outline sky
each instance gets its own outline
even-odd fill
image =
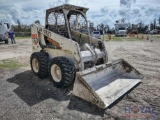
[[[43,26],[45,22],[45,13],[46,9],[52,8],[56,6],[61,5],[66,3],[85,7],[89,8],[89,12],[88,10],[87,15],[88,20],[93,21],[95,26],[96,25],[102,23],[109,26],[114,27],[116,20],[120,20],[123,18],[128,22],[137,24],[143,21],[144,24],[148,24],[154,20],[154,19],[158,19],[160,16],[160,0],[42,0],[44,1],[36,0],[0,0],[0,20],[4,21],[5,22],[9,22],[12,24],[17,24],[17,18],[21,23],[25,24],[29,24],[27,25],[34,23],[34,21],[39,20]]]

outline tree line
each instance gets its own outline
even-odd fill
[[[19,22],[21,21],[17,20],[17,25],[12,25],[12,30],[13,28],[14,32],[31,32],[31,25],[27,25]]]
[[[136,24],[134,24],[128,23],[128,27],[127,29],[128,33],[135,31],[135,32],[140,33],[147,33],[145,32],[151,30],[155,29],[160,30],[160,16],[158,20],[156,19],[154,19],[151,23],[146,25],[141,21],[140,23]],[[22,23],[18,20],[17,21],[17,25],[12,25],[12,28],[17,35],[20,36],[29,36],[31,33],[31,25],[24,24]],[[105,34],[109,33],[112,34],[110,33],[114,34],[115,30],[115,29],[110,27],[110,26],[103,23],[97,24],[99,25],[94,25],[94,23],[92,22],[89,23],[89,28],[91,32],[94,31],[98,30],[98,32],[99,30],[101,34]],[[38,20],[34,22],[39,22],[39,20]],[[123,18],[123,22],[125,21]]]

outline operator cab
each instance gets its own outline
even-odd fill
[[[73,40],[79,43],[81,43],[89,39],[88,33],[89,33],[86,16],[86,11],[87,13],[88,8],[81,7],[72,5],[65,4],[65,5],[60,6],[46,10],[46,28],[53,32],[65,37]],[[84,30],[85,32],[85,33],[83,32]],[[83,37],[83,41],[82,39]],[[90,41],[87,41],[88,42]]]

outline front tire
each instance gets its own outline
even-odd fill
[[[32,54],[30,60],[31,68],[34,74],[38,76],[39,78],[43,78],[48,76],[48,57],[47,53],[43,52],[36,52]]]
[[[73,64],[72,64],[70,60],[69,60],[65,57],[58,57],[54,58],[50,61],[49,70],[50,77],[53,82],[53,83],[56,87],[63,88],[70,86],[74,81],[75,77],[75,68]]]

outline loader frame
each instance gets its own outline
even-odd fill
[[[104,44],[102,40],[95,38],[91,38],[86,17],[87,8],[71,5],[65,4],[67,5],[64,5],[53,8],[46,10],[46,18],[45,27],[42,26],[38,24],[33,24],[31,30],[32,34],[33,46],[33,52],[37,52],[43,50],[49,53],[51,59],[52,58],[56,56],[65,56],[72,61],[78,71],[82,71],[82,70],[86,69],[85,64],[86,63],[88,62],[87,59],[96,59],[92,62],[96,65],[98,61],[100,64],[100,58],[104,59],[102,63],[107,63],[108,59],[108,57],[106,49]],[[86,22],[85,29],[89,30],[88,31],[88,34],[84,34],[71,28],[69,21],[72,14],[77,16],[76,17],[76,21],[79,14],[83,17],[85,24]],[[84,46],[87,51],[89,49],[91,53],[85,52],[81,53],[81,48],[79,47],[83,45],[87,43],[94,46],[94,48],[97,48],[96,51],[87,45]],[[59,32],[59,28],[67,29],[67,36]],[[63,17],[64,23],[65,24],[59,23],[61,25],[58,25],[58,20],[61,20]],[[57,19],[59,14],[60,14],[61,19]],[[52,21],[49,19],[50,17],[56,21]],[[87,56],[93,56],[92,58],[90,57],[90,58]],[[97,50],[102,49],[99,51]],[[48,43],[45,42],[47,41]]]
[[[46,10],[46,18],[45,27],[38,23],[32,25],[31,30],[32,35],[33,51],[30,61],[32,70],[34,74],[41,78],[49,75],[55,86],[60,88],[71,86],[74,82],[72,93],[76,96],[86,100],[98,106],[103,109],[107,107],[132,88],[140,82],[143,77],[136,69],[123,59],[115,60],[108,64],[108,55],[103,41],[94,37],[90,36],[90,32],[88,28],[88,23],[86,17],[87,8],[71,5],[64,5],[53,8]],[[80,31],[84,29],[88,30],[88,33],[85,34]],[[82,25],[80,21],[78,20],[82,20]]]

